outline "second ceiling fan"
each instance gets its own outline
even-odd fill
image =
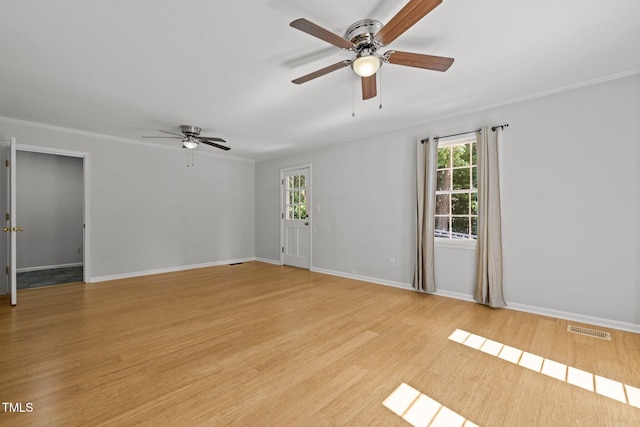
[[[320,39],[340,48],[354,52],[356,56],[351,60],[344,60],[291,81],[296,84],[301,84],[350,65],[356,74],[361,77],[363,100],[375,97],[377,93],[377,89],[375,76],[379,68],[385,63],[408,66],[444,72],[455,62],[453,58],[390,50],[382,54],[377,50],[389,44],[406,31],[440,4],[443,0],[410,0],[385,26],[378,20],[364,19],[356,22],[347,29],[346,37],[342,37],[303,18],[292,21],[290,26]]]
[[[174,136],[144,136],[141,138],[161,138],[182,139],[182,147],[191,150],[197,148],[200,143],[227,151],[231,148],[216,143],[216,142],[227,143],[224,139],[216,137],[200,136],[201,129],[202,128],[190,125],[181,125],[180,128],[182,135],[172,132],[161,130],[159,132],[172,135]]]

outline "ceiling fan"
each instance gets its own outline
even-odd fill
[[[355,58],[351,60],[344,60],[293,80],[294,84],[301,84],[350,65],[355,73],[361,77],[363,100],[375,97],[377,93],[375,74],[384,63],[408,66],[444,72],[450,67],[455,59],[451,58],[390,50],[382,54],[377,50],[389,44],[406,31],[440,4],[443,0],[411,0],[385,25],[375,19],[365,19],[357,21],[347,29],[345,37],[342,37],[303,18],[292,21],[290,26],[338,47],[356,53]]]
[[[173,138],[182,140],[182,147],[191,150],[197,148],[200,143],[212,146],[226,151],[230,150],[230,147],[224,146],[216,143],[216,142],[227,143],[223,138],[200,136],[201,128],[199,127],[188,125],[181,125],[180,128],[182,135],[176,133],[160,130],[158,131],[174,136],[144,136],[141,138]]]

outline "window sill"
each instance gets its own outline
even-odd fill
[[[435,238],[435,244],[434,242],[435,247],[449,248],[465,250],[475,251],[477,246],[477,240],[463,240],[440,238]]]

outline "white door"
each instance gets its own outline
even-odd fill
[[[6,224],[2,231],[8,234],[7,266],[8,268],[8,286],[10,297],[10,301],[11,305],[16,305],[17,301],[16,255],[16,232],[23,230],[17,226],[16,217],[16,138],[11,138],[7,156],[7,205],[8,203],[7,211]]]
[[[309,216],[310,210],[310,167],[282,171],[283,200],[282,204],[283,264],[308,269],[310,268],[310,220]]]

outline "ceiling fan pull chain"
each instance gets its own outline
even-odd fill
[[[379,92],[379,96],[380,100],[379,109],[382,109],[382,69],[381,67],[378,71],[379,75],[379,85],[380,89]]]
[[[356,76],[353,76],[352,79],[352,117],[355,117],[355,84]]]
[[[194,166],[193,155],[193,150],[188,150],[186,154],[187,154],[187,168],[192,167]]]

